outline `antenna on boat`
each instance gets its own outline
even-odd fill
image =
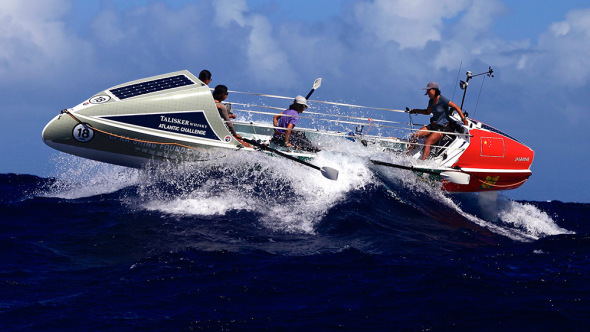
[[[457,84],[457,82],[459,79],[459,77],[462,65],[462,61],[461,60],[460,65],[458,71],[456,80],[455,84]],[[453,95],[451,100],[454,100],[454,98],[456,90],[456,85],[455,88],[453,92]]]
[[[489,71],[485,72],[479,74],[473,75],[471,71],[467,71],[466,74],[467,77],[465,81],[460,80],[460,87],[463,91],[464,90],[460,108],[463,110],[463,107],[466,94],[468,86],[468,83],[471,78],[483,75],[487,75],[489,77],[494,77],[493,73],[493,69],[489,65]]]

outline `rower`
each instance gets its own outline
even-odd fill
[[[213,97],[218,110],[220,115],[225,121],[226,126],[233,136],[239,139],[243,138],[236,132],[236,131],[232,123],[227,110],[226,106],[222,103],[228,96],[228,88],[224,85],[217,85],[213,92]]]
[[[443,133],[452,131],[452,127],[450,124],[452,120],[451,115],[453,110],[457,112],[465,125],[468,125],[468,121],[460,108],[446,97],[442,96],[437,82],[429,82],[425,88],[426,94],[429,98],[429,102],[426,109],[411,109],[409,114],[421,114],[428,115],[432,114],[429,125],[423,127],[412,135],[410,139],[410,143],[415,143],[418,139],[425,138],[422,160],[426,160],[430,154],[431,146],[439,141],[443,137]],[[410,155],[415,145],[411,144],[408,148],[408,155]]]
[[[309,107],[307,103],[307,99],[302,96],[298,95],[288,109],[278,114],[273,117],[274,135],[270,142],[283,146],[290,147],[295,146],[300,149],[315,152],[319,151],[309,140],[305,135],[305,132],[299,131],[292,131],[298,122],[300,114]]]

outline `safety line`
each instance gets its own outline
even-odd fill
[[[305,114],[309,114],[322,116],[329,117],[337,117],[351,119],[361,120],[365,120],[368,118],[352,116],[336,114],[328,114],[315,112],[305,111]],[[233,103],[232,101],[231,105],[238,105],[248,107],[255,107],[271,109],[284,111],[286,109],[284,108],[269,106],[257,105],[241,103]],[[249,112],[261,114],[276,115],[276,113],[256,112],[256,111],[236,109],[235,111],[244,112],[251,113]],[[402,124],[402,122],[392,121],[388,120],[374,119],[372,120],[378,122],[389,123]],[[308,118],[322,120],[327,121],[324,119],[312,118],[310,117]]]
[[[354,108],[361,108],[368,109],[381,110],[395,112],[406,113],[406,111],[404,110],[390,109],[388,108],[372,107],[343,103],[331,102],[327,101],[309,100],[307,102],[327,104],[338,106],[342,106]],[[257,96],[274,98],[283,99],[288,99],[292,100],[295,98],[291,97],[273,95],[257,93],[244,92],[234,91],[227,91],[229,92],[239,94],[253,95]]]
[[[196,150],[202,151],[206,151],[206,150],[174,142],[169,143],[152,141],[137,139],[119,135],[102,130],[95,127],[88,123],[84,123],[67,110],[62,110],[60,114],[67,114],[80,124],[84,124],[101,133],[122,139],[143,143],[153,144],[166,145],[175,145],[186,148]]]

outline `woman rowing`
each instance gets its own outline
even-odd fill
[[[439,141],[442,137],[444,132],[448,132],[452,131],[451,122],[452,118],[450,117],[453,111],[457,111],[465,125],[469,124],[461,109],[453,102],[441,95],[437,82],[429,82],[425,88],[426,94],[429,98],[429,102],[426,109],[411,109],[410,114],[417,113],[427,115],[432,114],[429,125],[423,127],[411,136],[410,143],[414,143],[419,139],[425,138],[422,160],[426,160],[430,154],[431,146]],[[415,146],[412,144],[408,148],[409,155]]]

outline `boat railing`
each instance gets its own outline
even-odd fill
[[[408,123],[403,122],[380,119],[376,119],[364,117],[348,116],[349,115],[331,114],[322,113],[306,111],[304,114],[312,115],[316,115],[314,116],[300,115],[299,117],[308,119],[317,120],[337,122],[336,120],[331,120],[327,118],[337,118],[357,120],[361,120],[379,122],[383,123],[404,124]],[[256,105],[240,103],[232,103],[232,105],[238,105],[248,107],[254,107],[284,111],[285,108],[261,105]],[[241,112],[256,114],[260,114],[273,116],[279,113],[274,113],[258,111],[254,111],[249,109],[233,109],[233,110]],[[345,123],[360,124],[367,124],[365,123],[347,122]],[[321,117],[326,117],[326,119],[322,119]],[[283,116],[289,116],[288,114]]]
[[[309,119],[313,121],[331,123],[335,123],[370,126],[370,125],[375,127],[397,129],[409,130],[408,123],[403,122],[380,119],[333,114],[326,114],[314,112],[307,112],[303,113],[308,115],[299,115],[299,118],[304,119]],[[253,114],[265,115],[273,117],[279,113],[274,113],[261,111],[257,111],[249,109],[242,109],[232,108],[232,111]],[[253,107],[257,107],[269,109],[284,110],[283,108],[259,105],[251,105],[239,103],[232,103],[232,105],[237,105]],[[452,135],[465,135],[467,134],[448,132]],[[422,124],[413,124],[414,127],[420,127],[425,126]],[[282,115],[286,117],[292,117],[289,115]],[[359,120],[357,121],[348,121],[350,120]],[[309,115],[314,115],[316,116],[307,116]],[[389,124],[395,124],[393,125],[387,125]]]
[[[400,121],[385,118],[377,113],[384,111],[390,113],[407,113],[406,111],[386,108],[374,107],[326,101],[308,100],[308,103],[317,104],[299,115],[300,121],[294,131],[318,134],[322,136],[328,136],[362,140],[366,143],[380,145],[385,147],[395,145],[395,147],[412,145],[419,147],[424,145],[421,141],[415,142],[410,142],[410,137],[417,129],[422,128],[423,124],[410,123],[406,120]],[[241,127],[250,134],[254,135],[259,139],[263,138],[270,140],[274,129],[285,129],[272,126],[272,118],[286,109],[283,107],[272,106],[272,99],[293,100],[292,96],[288,97],[256,93],[229,91],[233,93],[266,98],[267,99],[254,98],[258,100],[251,102],[244,102],[240,100],[231,101],[233,113],[240,116],[232,123]],[[468,129],[463,132],[446,132],[445,134],[456,138],[469,136]],[[447,150],[450,146],[439,146],[439,150]],[[321,105],[337,106],[328,109],[322,108]],[[335,114],[334,111],[339,112],[343,111],[348,114]],[[371,110],[375,111],[370,117],[367,113]],[[360,114],[349,114],[360,111],[364,112]],[[382,117],[376,119],[373,114]],[[306,125],[310,121],[312,126]],[[248,130],[244,127],[253,128]]]
[[[410,145],[420,149],[426,145],[421,141],[411,142],[406,138],[402,138],[393,136],[373,135],[365,134],[361,136],[357,136],[353,135],[349,132],[320,130],[316,128],[298,127],[292,130],[294,131],[318,134],[325,137],[337,137],[362,141],[368,144],[374,145],[385,149],[404,150]],[[281,127],[276,127],[270,124],[257,123],[246,121],[233,121],[234,125],[252,128],[252,131],[248,133],[238,131],[247,138],[260,140],[269,142],[272,137],[272,131],[275,129],[285,129]],[[438,144],[433,146],[434,152],[432,157],[440,155],[446,151],[454,149],[451,143],[447,143],[443,145]],[[466,136],[468,135],[457,133],[445,133],[446,135]],[[266,133],[255,130],[257,129],[267,130]],[[451,142],[455,140],[454,137]]]

